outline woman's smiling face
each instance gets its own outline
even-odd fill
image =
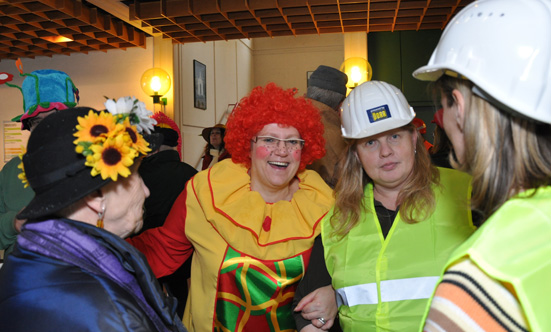
[[[302,150],[300,148],[294,149],[291,147],[288,148],[286,143],[282,141],[277,142],[275,147],[266,146],[262,140],[255,138],[261,136],[267,136],[279,139],[301,139],[300,135],[297,129],[293,127],[285,127],[274,123],[265,126],[252,138],[251,155],[251,167],[250,171],[251,177],[251,184],[254,185],[257,191],[268,190],[272,192],[281,189],[286,189],[298,171],[301,159],[301,154]]]

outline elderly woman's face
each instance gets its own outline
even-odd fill
[[[123,238],[127,237],[141,229],[143,225],[143,208],[145,199],[149,196],[150,192],[137,171],[135,169],[132,174],[127,178],[120,179],[116,182],[112,182],[105,186],[103,191],[105,196],[105,209],[104,224],[105,229]]]
[[[387,131],[380,134],[359,140],[356,147],[358,156],[363,167],[368,176],[373,180],[375,186],[381,186],[388,189],[401,189],[412,172],[415,158],[415,148],[418,137],[408,130],[401,128]]]
[[[298,171],[301,159],[302,144],[296,140],[300,140],[300,135],[297,129],[293,127],[284,127],[274,123],[264,126],[253,138],[253,142],[251,146],[251,181],[257,187],[272,190],[284,189],[288,186]],[[278,141],[280,139],[288,141]]]

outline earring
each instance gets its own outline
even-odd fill
[[[416,149],[414,149],[414,154],[416,154]]]
[[[102,209],[99,213],[98,211],[98,218],[96,226],[103,229],[104,227],[104,218],[105,210],[105,206],[102,202]]]

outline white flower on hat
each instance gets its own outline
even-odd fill
[[[134,97],[126,96],[128,97],[121,97],[116,101],[113,99],[108,99],[104,104],[107,110],[114,115],[121,114],[129,115],[131,123],[136,126],[139,132],[149,134],[154,130],[153,126],[158,122],[152,118],[153,112],[147,110],[145,104]]]

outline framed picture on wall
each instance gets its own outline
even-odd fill
[[[194,70],[193,69],[194,85],[194,107],[196,108],[205,110],[207,108],[206,93],[206,66],[202,63],[196,60],[193,60]]]

